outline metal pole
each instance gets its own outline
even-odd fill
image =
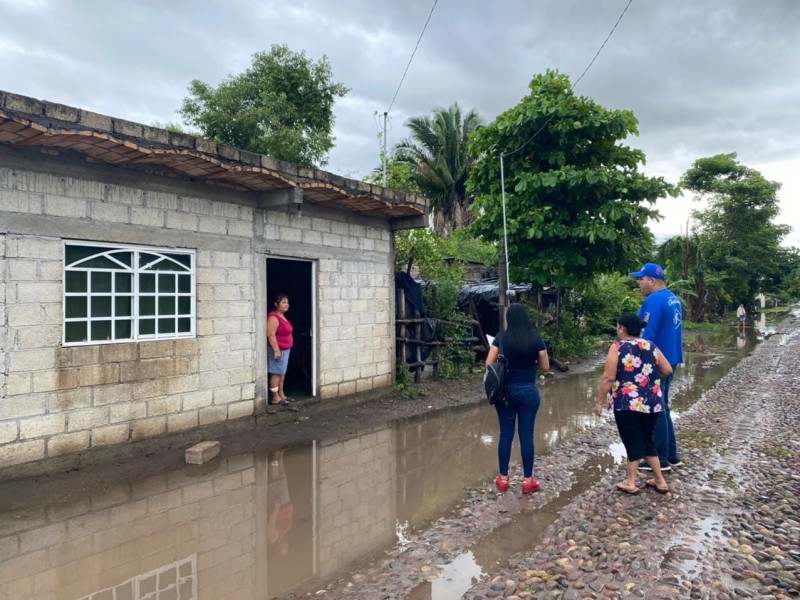
[[[387,184],[387,148],[386,150],[388,112],[384,112],[383,143],[383,149],[382,153],[383,157],[382,166],[383,166],[382,173],[382,184],[385,188]]]
[[[508,251],[507,231],[506,208],[505,190],[504,171],[504,154],[501,152],[500,159],[501,189],[502,203],[503,226],[505,267],[506,279],[506,295],[510,290],[509,266]]]

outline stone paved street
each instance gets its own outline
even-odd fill
[[[675,422],[684,465],[668,475],[671,491],[664,496],[643,485],[639,496],[624,496],[613,487],[623,476],[623,466],[615,467],[566,505],[548,528],[530,542],[530,549],[515,555],[490,580],[477,583],[463,597],[469,600],[484,598],[540,598],[573,600],[595,598],[788,598],[800,595],[800,517],[798,511],[800,441],[797,436],[800,402],[796,392],[799,377],[794,358],[800,350],[800,322],[790,318]],[[583,432],[536,462],[543,490],[529,498],[514,491],[499,496],[489,483],[472,491],[456,516],[440,520],[390,555],[317,593],[325,598],[405,598],[421,581],[437,579],[442,566],[518,513],[543,505],[575,482],[577,472],[618,438],[610,416],[600,426]]]

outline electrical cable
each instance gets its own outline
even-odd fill
[[[506,153],[501,152],[499,157],[501,182],[501,196],[503,223],[503,237],[505,264],[506,288],[506,302],[508,302],[507,297],[511,291],[510,276],[506,214],[506,201],[504,167],[504,158],[520,151],[528,145],[548,124],[555,116],[554,112],[531,137],[520,146],[512,152]],[[575,87],[586,74],[600,54],[614,32],[633,1],[629,0],[616,22],[592,59],[579,77],[570,87],[571,92]]]
[[[439,0],[434,0],[432,7],[418,39],[402,77],[392,100],[386,112],[390,112],[406,76],[423,36],[430,21],[435,8]]]
[[[606,45],[634,0],[629,0],[627,4],[621,13],[605,39],[585,69],[575,82],[570,86],[570,90],[573,90],[590,69]],[[533,135],[514,151],[506,153],[502,153],[503,156],[510,156],[520,151],[532,141],[549,123],[555,116],[554,112],[542,125],[540,128],[535,131]]]

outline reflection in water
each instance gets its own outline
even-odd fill
[[[623,442],[612,442],[608,447],[608,452],[612,455],[613,459],[615,465],[619,465],[627,463],[627,455]]]
[[[244,598],[256,600],[315,591],[368,559],[374,559],[444,515],[452,514],[467,488],[490,480],[497,467],[496,443],[497,419],[493,406],[477,405],[428,415],[339,439],[323,440],[274,452],[264,450],[220,458],[202,467],[188,466],[143,479],[98,486],[68,478],[38,482],[8,482],[0,485],[0,598],[43,600],[76,600],[132,597],[151,600],[162,597],[222,600]],[[549,381],[542,386],[542,404],[536,421],[535,448],[539,456],[597,421],[592,412],[592,397],[600,376],[597,371]],[[451,591],[489,573],[511,552],[519,551],[553,516],[555,507],[522,516],[513,528],[491,535],[451,564],[419,597],[446,598]],[[677,371],[672,405],[679,414],[755,344],[755,331],[748,328],[745,349],[740,349],[735,330],[727,338],[703,336],[706,346],[722,350],[689,355],[686,366]],[[597,472],[580,473],[574,494],[596,478]],[[619,459],[612,445],[606,469]],[[520,460],[516,444],[511,460]]]
[[[484,574],[481,568],[477,563],[474,555],[472,551],[467,551],[457,557],[445,566],[437,579],[433,582],[431,595],[435,598],[458,598],[472,586],[478,582]],[[459,579],[467,580],[469,584],[466,588],[457,584]]]
[[[559,511],[596,479],[604,471],[612,466],[613,460],[610,455],[602,454],[585,464],[576,474],[576,482],[570,489],[562,493],[552,501],[537,510],[524,511],[514,517],[512,521],[498,528],[478,542],[470,549],[444,565],[440,577],[447,582],[440,586],[436,585],[438,580],[423,583],[414,588],[409,596],[410,600],[447,600],[460,597],[480,579],[490,578],[507,558],[515,554],[529,550],[534,540],[557,518]]]
[[[737,349],[741,350],[745,348],[747,341],[746,335],[744,331],[740,331],[738,335],[737,336]]]
[[[267,510],[268,514],[267,525],[267,540],[269,545],[278,551],[281,557],[286,557],[289,553],[289,540],[287,536],[292,527],[293,505],[290,497],[283,459],[283,450],[277,450],[269,453],[268,474],[268,485]]]
[[[159,600],[168,598],[192,600],[197,599],[196,578],[196,556],[192,555],[183,560],[172,563],[147,573],[143,573],[119,584],[84,597],[82,600]]]

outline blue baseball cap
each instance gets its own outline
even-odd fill
[[[652,263],[645,263],[640,271],[631,273],[631,276],[635,278],[648,277],[661,280],[665,280],[665,274],[663,269],[658,264]]]

